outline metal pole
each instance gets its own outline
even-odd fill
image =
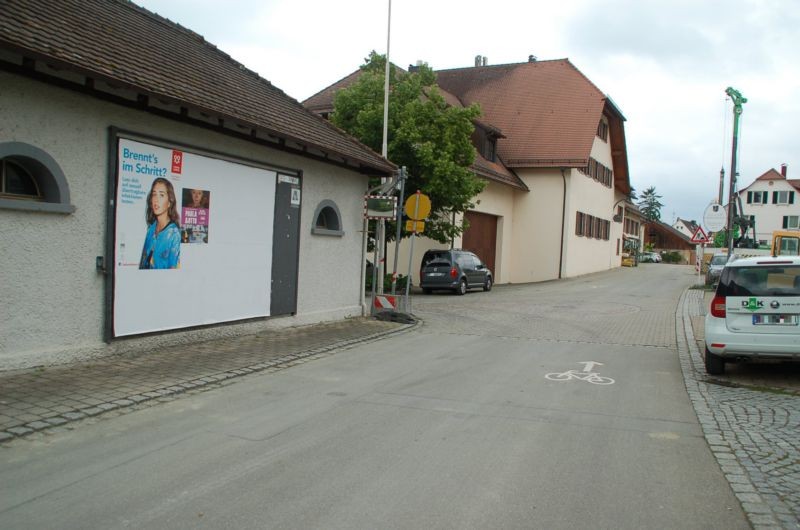
[[[414,218],[412,221],[414,224],[414,229],[412,233],[410,253],[409,255],[408,278],[406,286],[406,299],[408,302],[409,291],[410,293],[410,285],[411,271],[413,256],[414,243],[417,230],[416,229],[417,218],[419,217],[419,207],[421,191],[417,189],[416,194],[416,199],[414,213]],[[420,280],[421,283],[421,277]]]
[[[397,273],[398,265],[399,249],[401,237],[402,221],[403,213],[404,191],[406,176],[406,169],[404,165],[400,170],[400,194],[396,224],[396,235],[393,265],[392,286],[391,294],[396,294]]]
[[[735,207],[734,202],[735,185],[737,177],[736,165],[738,141],[739,118],[743,111],[742,105],[748,101],[742,96],[740,92],[728,86],[725,93],[732,99],[734,106],[733,112],[734,116],[732,148],[728,204],[727,221],[728,249],[728,254],[730,257],[733,253],[734,241],[734,229],[733,224]]]
[[[387,44],[385,68],[384,99],[383,126],[383,130],[382,149],[381,153],[384,158],[387,158],[388,148],[388,111],[389,89],[390,61],[390,39],[391,17],[391,0],[388,0]],[[380,278],[380,283],[377,293],[383,294],[383,282],[385,267],[384,261],[385,261],[384,245],[385,241],[385,223],[383,219],[377,221],[377,230],[376,243],[379,249],[377,263],[375,264]]]

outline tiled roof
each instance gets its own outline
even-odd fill
[[[529,191],[527,185],[516,175],[501,163],[493,162],[486,159],[476,150],[475,159],[471,168],[478,176],[525,191]],[[333,111],[333,103],[336,92],[351,85],[356,82],[363,72],[359,69],[319,92],[306,99],[303,103],[309,110],[319,113],[328,113]],[[449,106],[460,108],[464,107],[457,97],[442,89],[438,90]],[[476,120],[477,124],[498,136],[503,137],[503,133],[492,125],[485,122]],[[394,66],[400,74],[408,73],[401,68]]]
[[[600,119],[604,113],[609,119],[615,188],[622,193],[630,193],[630,186],[623,116],[612,100],[601,92],[597,87],[566,59],[490,66],[470,67],[437,72],[437,82],[448,104],[461,107],[478,102],[482,109],[481,124],[501,134],[503,139],[497,145],[499,157],[507,168],[526,167],[586,167]],[[306,106],[319,112],[331,112],[335,92],[352,84],[359,76],[358,70],[303,102]]]
[[[754,180],[760,181],[771,180],[784,180],[785,178],[783,175],[773,168],[772,168]]]
[[[567,60],[563,59],[503,65],[472,67],[437,72],[437,82],[445,90],[454,94],[465,105],[480,103],[485,120],[502,130],[508,139],[498,143],[498,152],[508,167],[549,167],[560,165],[575,167],[586,165],[606,101],[604,94]]]
[[[739,190],[740,194],[748,189],[752,186],[757,182],[762,181],[768,181],[783,180],[796,189],[800,190],[800,179],[788,179],[779,172],[776,169],[772,168],[757,178],[749,185]]]
[[[300,152],[309,147],[363,171],[385,174],[395,167],[378,154],[306,109],[298,102],[203,39],[200,35],[124,0],[0,0],[0,47],[39,61],[95,79],[133,90],[140,94],[201,111],[301,146]]]
[[[648,227],[655,227],[674,236],[679,238],[689,245],[695,245],[691,240],[691,236],[688,236],[677,230],[668,224],[661,221],[649,221],[646,223]]]
[[[491,162],[476,152],[475,160],[470,168],[479,176],[524,191],[529,191],[528,186],[515,174],[501,163]]]
[[[312,112],[318,113],[331,112],[333,109],[333,103],[336,92],[353,84],[362,74],[362,70],[358,69],[352,73],[333,84],[327,87],[303,101],[303,105]]]

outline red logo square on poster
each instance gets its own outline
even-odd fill
[[[181,174],[182,169],[182,165],[183,153],[177,150],[172,150],[172,173],[177,174]]]

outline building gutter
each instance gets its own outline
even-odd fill
[[[563,257],[564,249],[565,227],[566,201],[566,188],[567,190],[565,172],[567,168],[561,167],[560,169],[563,183],[562,204],[562,212],[561,235],[558,278],[561,279],[562,277]]]

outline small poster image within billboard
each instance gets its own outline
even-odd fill
[[[181,235],[181,241],[185,244],[207,244],[209,240],[210,191],[196,188],[184,188],[182,196]]]
[[[365,196],[364,217],[368,219],[394,219],[397,214],[397,197],[377,196],[373,196],[369,195]]]

